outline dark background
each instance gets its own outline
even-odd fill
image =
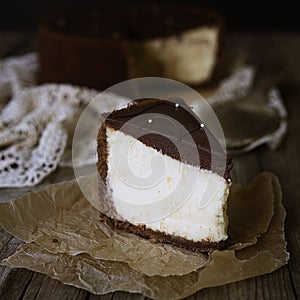
[[[224,16],[230,30],[279,31],[290,31],[295,32],[300,30],[299,11],[295,6],[296,1],[259,1],[255,0],[251,1],[247,0],[233,1],[218,1],[214,0],[206,1],[158,1],[106,1],[72,0],[25,0],[21,1],[13,0],[0,1],[0,30],[34,30],[39,19],[48,14],[62,10],[75,10],[79,11],[96,9],[102,6],[120,2],[125,3],[158,3],[196,4],[202,7],[216,9]]]

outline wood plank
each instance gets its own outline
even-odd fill
[[[4,284],[7,279],[7,276],[8,278],[10,271],[11,273],[11,268],[3,266],[0,266],[0,290],[3,285],[4,287]]]
[[[9,242],[12,238],[13,237],[0,226],[0,259],[2,259],[7,256],[7,246]]]
[[[49,277],[38,273],[34,273],[33,277],[24,294],[23,299],[29,300],[33,299],[40,300],[50,300],[54,299],[61,300],[67,299],[86,300],[89,296],[89,292],[71,286],[65,285],[57,280],[49,278]]]
[[[112,299],[115,300],[143,300],[146,298],[143,295],[134,293],[122,292],[115,292]]]
[[[21,296],[24,292],[27,286],[30,282],[33,275],[33,272],[23,269],[12,269],[4,266],[0,266],[0,299],[18,299],[17,297]],[[0,226],[0,260],[14,253],[19,245],[23,243],[23,242],[17,239],[8,233]]]
[[[103,295],[98,295],[92,294],[90,293],[88,300],[110,300],[114,299],[114,293],[110,293]]]
[[[280,38],[276,37],[265,42],[274,47],[274,53],[268,59],[274,62],[278,61],[282,61],[286,69],[286,80],[287,84],[283,90],[283,96],[289,113],[288,122],[288,134],[282,146],[277,151],[273,152],[263,147],[257,151],[262,167],[273,172],[279,176],[283,192],[283,201],[287,210],[286,229],[286,233],[288,244],[288,249],[292,255],[289,264],[289,269],[293,285],[298,298],[300,297],[300,257],[298,249],[300,248],[300,228],[299,219],[300,211],[298,186],[300,186],[300,160],[299,156],[300,150],[300,141],[299,137],[300,125],[299,113],[300,109],[300,104],[299,100],[300,92],[300,74],[299,70],[300,60],[298,53],[300,52],[300,36],[293,36],[293,38],[284,37]]]
[[[0,260],[9,256],[13,254],[16,250],[19,245],[23,243],[22,241],[14,237],[11,234],[7,233],[0,225]]]
[[[255,299],[297,299],[296,294],[295,296],[295,291],[292,285],[292,281],[288,270],[288,266],[285,266],[277,271],[269,275],[260,276],[256,278],[256,292]]]
[[[34,272],[24,269],[12,269],[7,272],[5,277],[0,287],[0,299],[22,299],[25,292],[32,279]]]
[[[300,212],[298,187],[300,186],[300,178],[299,174],[300,166],[299,158],[300,146],[299,139],[289,138],[284,146],[275,153],[268,153],[265,149],[261,149],[260,153],[261,163],[264,167],[266,169],[270,170],[279,175],[280,181],[282,185],[283,195],[283,202],[287,211],[286,226],[286,230],[285,230],[288,243],[288,249],[291,255],[289,267],[293,281],[294,287],[300,287],[300,258],[298,249],[300,248],[300,228],[299,220]],[[289,133],[290,137],[297,134],[298,129],[294,127],[292,121],[290,124]],[[297,295],[300,298],[300,292],[299,288],[295,288]]]

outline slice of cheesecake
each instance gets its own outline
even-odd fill
[[[103,210],[101,214],[101,219],[110,225],[118,229],[122,229],[157,242],[168,243],[191,250],[205,252],[215,249],[223,249],[227,238],[227,230],[228,222],[226,213],[227,199],[231,182],[230,173],[232,162],[226,155],[218,142],[209,131],[184,103],[177,103],[156,99],[142,99],[122,109],[114,111],[107,115],[98,133],[98,159],[97,168],[105,187],[105,194],[101,195]]]
[[[142,39],[131,40],[128,46],[129,77],[134,78],[148,76],[160,76],[170,78],[194,86],[206,83],[211,80],[216,70],[217,63],[220,58],[221,43],[224,25],[221,17],[215,12],[187,6],[185,8],[179,7],[176,9],[169,7],[161,7],[155,15],[151,16],[153,25],[149,27],[145,22],[147,28],[140,27],[140,31],[144,33]],[[152,28],[150,32],[148,28]]]

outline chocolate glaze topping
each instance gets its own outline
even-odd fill
[[[195,114],[184,104],[177,105],[173,102],[157,99],[142,99],[127,107],[119,110],[114,111],[106,117],[103,126],[122,131],[126,134],[133,136],[146,145],[155,149],[175,159],[194,166],[213,171],[227,180],[230,180],[230,172],[232,168],[232,159],[226,155],[221,146],[211,133],[203,124]],[[104,173],[102,177],[107,176]]]

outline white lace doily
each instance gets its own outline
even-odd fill
[[[71,157],[72,135],[81,111],[99,92],[66,84],[48,84],[36,86],[34,78],[38,67],[38,56],[34,52],[28,55],[2,60],[0,67],[0,187],[19,187],[36,185],[59,165],[71,167],[72,163]],[[102,106],[112,109],[112,96],[108,95]],[[94,157],[83,159],[85,164],[94,163]]]
[[[33,186],[40,182],[59,165],[63,166],[72,167],[71,150],[73,133],[78,119],[83,109],[99,92],[87,88],[83,88],[67,84],[46,84],[37,86],[35,82],[35,74],[38,68],[38,56],[35,52],[22,56],[5,59],[0,62],[0,187],[16,187]],[[221,82],[219,89],[208,101],[212,103],[226,101],[231,98],[244,95],[251,89],[254,73],[254,68],[246,66],[239,69],[228,78]],[[85,165],[96,163],[95,150],[95,138],[87,135],[79,146],[79,152],[83,156],[74,164]],[[109,111],[123,103],[124,99],[111,94],[105,94],[103,98],[101,111]]]

